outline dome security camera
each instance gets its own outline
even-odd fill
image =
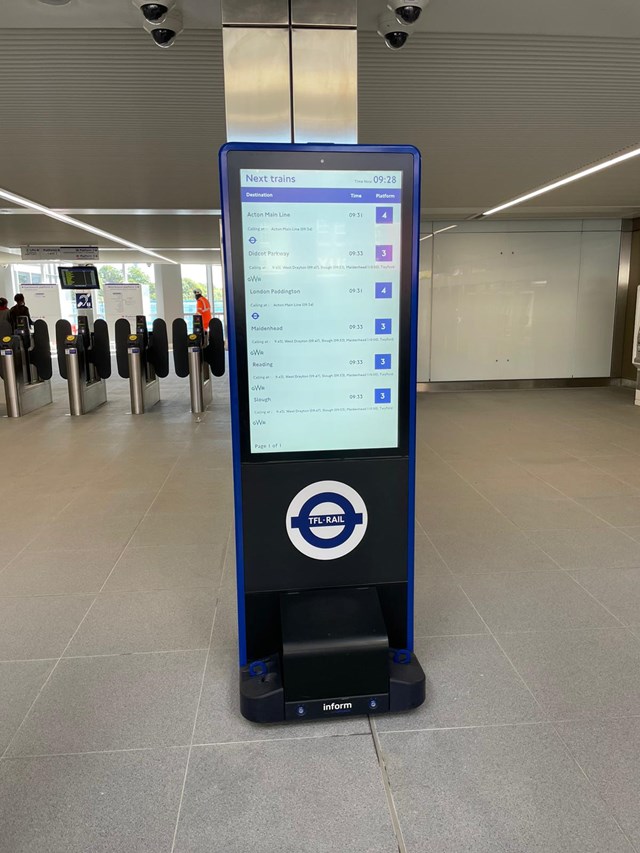
[[[411,0],[413,2],[405,3],[400,0],[389,0],[387,7],[393,14],[399,23],[408,26],[414,25],[419,18],[424,7],[428,4],[429,0]]]
[[[159,22],[145,20],[144,25],[144,29],[151,34],[157,46],[163,48],[170,48],[174,43],[176,38],[184,30],[182,13],[178,9],[173,9]]]
[[[386,46],[393,50],[399,50],[404,46],[409,36],[409,27],[405,24],[399,22],[395,14],[388,12],[380,16],[378,23],[378,34],[384,39]]]
[[[151,23],[158,24],[163,23],[167,16],[175,6],[175,0],[164,0],[164,2],[149,2],[149,0],[132,0],[132,4],[140,10],[145,20]]]

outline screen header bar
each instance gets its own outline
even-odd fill
[[[299,170],[271,169],[240,169],[241,187],[269,188],[302,187],[335,188],[363,188],[368,187],[375,188],[380,187],[401,188],[402,182],[402,171],[372,170],[328,170],[321,168],[316,170],[312,169]]]

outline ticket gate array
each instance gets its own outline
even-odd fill
[[[204,412],[207,406],[212,400],[212,386],[210,376],[221,377],[225,372],[224,336],[222,322],[217,318],[212,318],[208,330],[204,329],[201,316],[193,315],[193,332],[189,334],[185,320],[181,318],[174,320],[172,327],[174,367],[176,374],[182,378],[189,377],[191,410],[195,415]]]
[[[53,402],[51,386],[52,364],[48,326],[43,320],[36,320],[31,333],[28,317],[18,317],[15,332],[7,321],[0,322],[0,374],[4,383],[7,417],[17,418]]]
[[[124,318],[117,320],[115,326],[116,350],[116,360],[118,372],[121,377],[129,380],[132,414],[142,414],[160,401],[160,378],[166,378],[169,372],[168,341],[166,322],[161,319],[154,320],[150,334],[145,315],[137,315],[135,332],[132,332],[130,322]]]
[[[56,324],[56,335],[59,372],[68,384],[70,415],[75,416],[83,415],[107,402],[106,381],[111,376],[111,359],[108,326],[105,320],[96,319],[91,330],[88,316],[78,316],[78,327],[77,334],[73,334],[71,324],[66,320],[59,320]]]

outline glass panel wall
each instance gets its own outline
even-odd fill
[[[218,317],[224,324],[225,314],[224,286],[221,266],[217,264],[183,264],[181,268],[184,318],[191,329],[191,319],[196,310],[196,302],[193,292],[195,288],[200,289],[210,302],[213,316]]]
[[[110,283],[136,282],[141,285],[143,309],[150,326],[158,314],[154,264],[138,263],[134,264],[96,263],[102,288],[93,293],[95,317],[105,317],[104,286]],[[213,315],[225,322],[224,284],[221,265],[199,264],[182,264],[181,269],[182,283],[183,315],[191,329],[191,319],[196,310],[196,301],[193,294],[194,288],[199,288],[211,303]],[[58,263],[28,264],[11,264],[13,294],[7,294],[8,298],[20,291],[21,286],[27,284],[58,283]],[[60,305],[60,317],[68,320],[75,327],[77,323],[77,312],[74,292],[58,290]]]
[[[207,270],[207,264],[183,264],[181,267],[183,306],[184,317],[190,329],[191,327],[191,318],[196,312],[196,300],[193,292],[197,287],[211,302],[211,296],[209,292]]]
[[[97,264],[100,280],[103,286],[110,283],[137,283],[141,285],[143,312],[146,316],[149,327],[158,316],[154,264],[138,263],[139,264]]]

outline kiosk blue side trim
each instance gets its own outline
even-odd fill
[[[226,237],[225,223],[229,221],[227,153],[231,151],[259,150],[266,151],[315,151],[379,153],[403,153],[412,155],[414,162],[412,285],[411,295],[411,339],[409,421],[409,462],[407,600],[407,650],[414,651],[414,569],[415,525],[416,409],[419,252],[420,206],[420,152],[414,146],[402,145],[395,146],[259,143],[230,142],[221,147],[219,154],[223,233]],[[225,270],[225,284],[228,314],[228,330],[230,391],[234,488],[235,530],[239,650],[240,666],[247,665],[244,571],[241,464],[240,455],[240,428],[235,329],[235,311],[231,253],[226,238],[223,246]]]
[[[413,246],[412,269],[411,310],[411,338],[409,423],[409,484],[408,507],[408,537],[407,632],[407,650],[414,651],[414,611],[415,517],[416,443],[417,363],[418,315],[419,283],[419,258],[421,155],[417,149],[411,148],[414,158],[413,215]]]
[[[229,357],[230,400],[232,435],[232,455],[234,494],[235,532],[239,658],[240,667],[247,665],[244,571],[242,492],[240,449],[240,422],[237,375],[237,348],[235,330],[235,308],[233,286],[232,261],[229,242],[226,238],[225,222],[229,222],[228,180],[226,152],[232,147],[226,144],[221,149],[219,154],[223,244],[226,300],[227,300],[227,334]]]

